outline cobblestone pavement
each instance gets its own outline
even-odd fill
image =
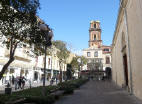
[[[115,85],[114,83],[107,81],[89,81],[87,84],[83,85],[80,89],[76,90],[75,91],[73,95],[71,95],[65,96],[60,99],[56,102],[54,103],[57,104],[142,104],[142,102],[139,100],[134,96],[129,94],[129,93]]]

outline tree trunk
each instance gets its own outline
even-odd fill
[[[61,84],[62,81],[62,74],[61,63],[60,66],[60,73],[59,78]]]
[[[10,58],[8,62],[4,65],[1,72],[0,73],[0,81],[2,79],[3,75],[8,68],[10,64],[14,61],[14,57],[12,58]]]
[[[14,61],[14,57],[15,51],[17,47],[17,44],[21,41],[19,41],[14,44],[13,41],[14,41],[13,38],[13,36],[10,40],[10,54],[9,52],[10,55],[9,60],[3,67],[0,73],[0,81],[2,79],[3,75],[8,68],[10,64]]]

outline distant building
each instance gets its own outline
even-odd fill
[[[85,68],[85,65],[83,69],[86,70],[105,70],[107,68],[111,68],[111,48],[110,46],[106,46],[102,44],[101,36],[101,32],[100,23],[99,21],[92,21],[90,22],[89,35],[89,48],[85,49],[83,49],[83,56],[84,56],[89,60]]]

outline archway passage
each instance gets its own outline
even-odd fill
[[[112,77],[112,72],[110,67],[106,67],[105,69],[106,77],[107,79],[111,79]]]
[[[126,86],[128,86],[128,81],[129,83],[128,78],[128,71],[127,60],[127,56],[126,53],[123,57],[123,61],[124,71],[125,83]]]

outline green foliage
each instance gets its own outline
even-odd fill
[[[33,96],[42,96],[42,88],[44,87],[41,86],[39,87],[29,89],[21,90],[23,91],[14,92],[13,95],[17,95],[26,97]],[[50,91],[55,89],[58,87],[56,86],[46,86],[45,89],[46,93],[45,91],[46,96],[49,95]]]
[[[0,3],[0,36],[4,38],[3,40],[3,44],[6,44],[7,48],[10,49],[9,59],[8,61],[3,67],[0,73],[0,79],[2,78],[9,65],[14,61],[15,49],[16,51],[17,46],[21,47],[25,44],[34,45],[34,48],[33,53],[35,53],[37,55],[43,53],[43,49],[46,43],[46,39],[45,37],[46,33],[40,31],[39,26],[41,21],[36,15],[37,10],[39,7],[39,0],[1,0]]]
[[[66,45],[66,43],[62,41],[58,40],[57,40],[53,42],[53,45],[58,49],[60,50],[57,52],[57,57],[59,58],[60,62],[61,64],[61,62],[65,62],[66,64],[66,60],[69,56],[69,52],[70,53],[67,48]]]
[[[84,65],[87,64],[88,60],[88,59],[83,56],[78,57],[81,59],[81,63]]]
[[[71,64],[67,64],[67,71],[66,72],[67,80],[70,80],[72,77],[72,68]]]
[[[70,64],[71,64],[73,73],[74,73],[74,71],[79,69],[79,66],[83,66],[83,65],[87,64],[88,61],[87,58],[86,58],[83,56],[76,56],[78,57],[73,57],[73,58]],[[78,59],[80,59],[80,62],[78,62]]]
[[[79,62],[77,61],[78,59],[78,57],[73,57],[73,58],[70,64],[71,64],[73,72],[75,70],[77,70],[79,69]]]
[[[15,43],[21,43],[19,44],[27,43],[31,45],[31,44],[35,44],[35,51],[37,51],[45,45],[45,37],[42,33],[39,28],[39,22],[40,22],[38,17],[36,16],[36,12],[39,7],[39,0],[4,0],[0,1],[1,6],[0,9],[0,32],[3,34],[0,34],[0,35],[4,35],[6,39],[2,42],[5,43],[8,49],[11,47],[15,47],[13,46],[17,44]],[[13,44],[11,45],[10,46],[10,41]],[[39,50],[41,51],[36,53],[39,53],[43,51],[41,50]]]
[[[89,69],[90,68],[92,70],[98,70],[100,67],[102,71],[103,67],[102,69],[103,66],[102,61],[99,59],[91,59],[89,64],[88,62]]]
[[[78,88],[82,85],[88,81],[88,79],[75,79],[77,80],[72,80],[65,82],[59,83],[58,85],[60,89],[60,90],[64,90],[64,94],[70,94],[74,92],[74,89]]]
[[[17,100],[20,99],[26,98],[27,99],[23,102],[20,102],[20,104],[23,103],[30,102],[28,103],[33,102],[37,104],[49,104],[53,103],[55,99],[53,98],[55,97],[50,95],[51,90],[57,89],[59,87],[55,86],[46,86],[45,89],[46,92],[45,95],[46,93],[45,97],[43,97],[42,92],[42,86],[38,87],[29,89],[21,90],[23,91],[13,92],[12,95],[0,95],[0,104],[4,104],[6,102],[12,102]],[[43,101],[40,101],[41,100]]]
[[[58,86],[46,86],[45,88],[46,94],[44,97],[42,94],[42,87],[38,87],[29,89],[21,90],[23,91],[13,92],[12,95],[0,95],[0,104],[11,103],[19,99],[25,99],[25,100],[18,103],[19,104],[29,103],[42,104],[50,104],[54,103],[54,102],[56,99],[56,95],[51,95],[50,92],[53,92],[51,91],[59,88],[61,88],[59,89],[64,91],[64,94],[70,94],[74,92],[74,89],[78,88],[89,80],[85,79],[75,79],[77,80],[72,80],[65,82],[59,83]]]

